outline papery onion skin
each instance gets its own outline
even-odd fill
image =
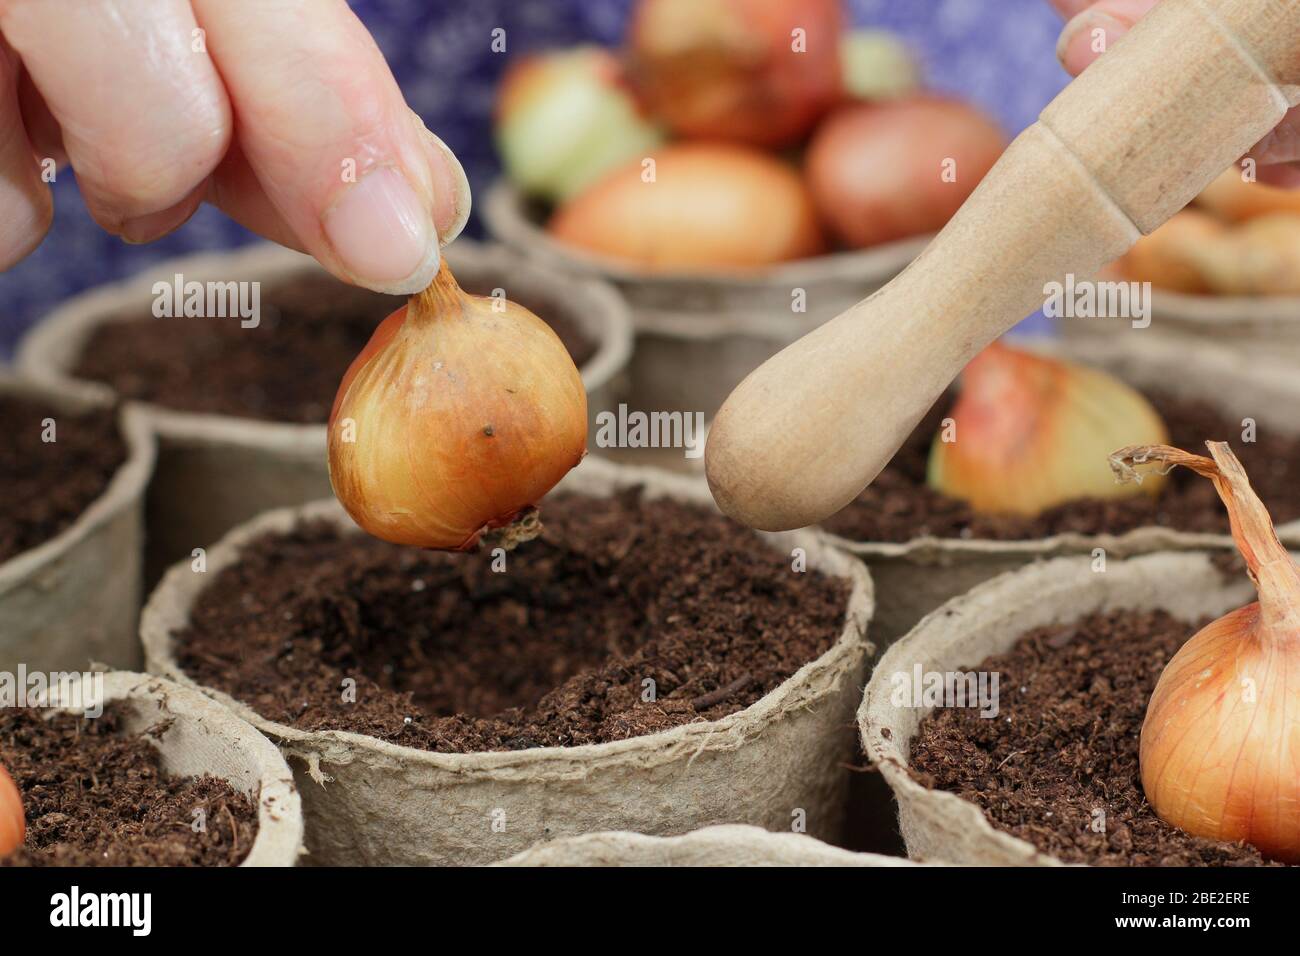
[[[932,232],[944,226],[1002,154],[1008,140],[995,121],[967,103],[922,93],[888,102],[851,104],[838,109],[820,124],[807,151],[805,174],[816,208],[833,235],[848,246],[859,248]],[[956,181],[945,182],[942,177],[945,159],[956,160]]]
[[[1118,444],[1165,442],[1166,429],[1156,410],[1137,391],[1102,371],[1019,350],[997,342],[972,359],[962,374],[959,397],[949,415],[955,424],[955,441],[945,441],[942,429],[932,444],[926,483],[947,496],[967,501],[976,512],[1034,515],[1059,504],[1083,498],[1113,498],[1159,492],[1163,478],[1153,474],[1139,486],[1116,484],[1106,458]]]
[[[1140,753],[1142,786],[1159,818],[1193,835],[1224,841],[1246,841],[1271,859],[1300,864],[1300,654],[1283,652],[1257,630],[1261,611],[1258,601],[1208,624],[1180,649],[1163,671],[1151,699],[1142,730]],[[1260,705],[1270,695],[1291,694],[1291,706],[1269,707]],[[1249,702],[1243,681],[1254,681],[1254,703]],[[1247,742],[1240,748],[1220,746],[1223,739]],[[1289,639],[1300,642],[1300,628]]]
[[[1141,480],[1138,466],[1153,463],[1166,468],[1183,465],[1212,480],[1227,509],[1234,541],[1258,590],[1259,601],[1226,614],[1201,630],[1178,651],[1161,674],[1148,706],[1140,741],[1141,780],[1148,801],[1161,819],[1193,835],[1219,840],[1248,842],[1270,859],[1300,864],[1300,570],[1277,536],[1268,513],[1250,485],[1246,473],[1226,443],[1208,441],[1212,460],[1163,445],[1126,447],[1111,455],[1111,466],[1120,480]]]
[[[768,147],[788,145],[802,138],[842,94],[840,51],[842,16],[839,0],[640,0],[633,12],[629,28],[629,68],[633,81],[650,110],[681,137],[724,140]],[[802,53],[793,49],[793,30],[802,28],[807,43]]]
[[[5,856],[22,846],[25,839],[25,823],[24,812],[20,793],[15,783],[4,767],[0,765],[0,858]]]
[[[663,141],[663,134],[642,112],[631,90],[626,87],[620,62],[605,49],[591,46],[524,57],[510,66],[499,89],[494,126],[495,138],[508,178],[527,193],[553,201],[566,200],[628,160],[648,154]]]
[[[670,145],[654,153],[654,182],[645,182],[640,160],[620,168],[557,210],[547,227],[552,237],[569,245],[653,271],[707,272],[752,270],[785,261],[814,256],[824,251],[825,245],[810,198],[797,172],[782,161],[747,147],[702,143]]]
[[[515,303],[465,294],[456,284],[445,262],[433,284],[384,321],[344,375],[329,422],[329,470],[334,492],[356,523],[372,535],[391,542],[433,549],[466,550],[476,546],[483,531],[508,525],[537,502],[585,455],[587,428],[586,396],[578,370],[555,332],[539,318]]]

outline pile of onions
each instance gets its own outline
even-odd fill
[[[528,56],[511,65],[497,96],[494,136],[508,176],[525,192],[553,201],[568,199],[625,161],[645,155],[662,141],[662,133],[642,112],[624,81],[621,64],[609,51],[589,45],[571,50]]]
[[[1151,404],[1131,387],[1099,370],[1026,352],[996,342],[977,355],[962,372],[960,397],[950,413],[951,421],[935,437],[929,461],[927,484],[945,495],[966,501],[978,512],[1036,515],[1051,507],[1082,498],[1112,498],[1158,492],[1162,480],[1157,475],[1140,486],[1116,484],[1106,462],[1110,450],[1122,444],[1167,442],[1165,425]]]
[[[1165,470],[1182,465],[1211,480],[1228,510],[1233,537],[1258,592],[1258,601],[1219,618],[1192,637],[1167,664],[1151,697],[1140,738],[1141,785],[1159,818],[1194,835],[1222,841],[1245,841],[1273,860],[1300,864],[1300,571],[1277,537],[1267,511],[1251,487],[1244,469],[1225,442],[1207,442],[1211,459],[1162,445],[1123,448],[1112,456],[1112,467],[1122,480],[1140,480],[1138,467],[1152,462]]]
[[[1224,225],[1212,216],[1191,207],[1181,211],[1149,235],[1143,237],[1119,260],[1119,268],[1126,277],[1136,281],[1149,282],[1155,287],[1188,294],[1201,294],[1211,291],[1197,261],[1198,249],[1224,233]]]
[[[537,534],[534,506],[585,454],[587,427],[586,396],[578,370],[554,330],[531,312],[504,299],[468,295],[458,287],[445,261],[433,284],[383,321],[345,374],[335,400],[328,427],[329,472],[335,494],[355,521],[372,535],[396,543],[436,549],[465,550],[476,546],[485,531],[499,529],[505,547]]]
[[[842,107],[821,124],[811,142],[806,159],[806,178],[817,210],[834,235],[849,247],[862,247],[936,231],[948,221],[1003,152],[1008,140],[995,122],[970,104],[925,93],[883,103],[863,103]]]
[[[1222,220],[1229,222],[1243,222],[1257,217],[1280,213],[1300,214],[1300,190],[1278,188],[1263,183],[1243,181],[1239,168],[1234,166],[1221,175],[1197,197],[1196,204]]]
[[[743,270],[820,254],[825,246],[811,201],[798,173],[780,160],[752,148],[725,144],[685,143],[665,147],[653,155],[653,168],[638,160],[615,171],[556,211],[547,228],[554,238],[598,255],[631,261],[651,270],[692,271]]]
[[[652,112],[680,136],[721,139],[763,146],[780,146],[799,140],[841,95],[841,12],[839,0],[640,0],[633,13],[629,38],[630,74]]]
[[[0,858],[5,856],[22,846],[25,838],[25,817],[20,792],[6,769],[0,764]]]

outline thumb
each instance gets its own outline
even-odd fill
[[[1077,75],[1133,27],[1136,22],[1156,5],[1157,0],[1099,0],[1074,15],[1065,25],[1058,41],[1057,56],[1064,68],[1072,75]],[[1062,5],[1062,9],[1073,9]]]
[[[439,244],[456,237],[469,215],[469,186],[458,160],[408,108],[377,46],[343,0],[195,0],[194,7],[234,108],[238,145],[271,211],[242,210],[241,220],[277,219],[298,238],[298,244],[340,278],[384,293],[409,294],[426,287],[439,269]],[[235,197],[232,204],[263,201],[259,195]]]

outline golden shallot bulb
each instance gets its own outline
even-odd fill
[[[0,764],[0,857],[4,857],[21,846],[25,838],[25,823],[24,812],[20,793],[16,785],[4,767]]]
[[[1180,464],[1210,479],[1227,507],[1235,541],[1259,594],[1257,602],[1230,612],[1202,629],[1175,654],[1161,675],[1149,703],[1140,741],[1141,779],[1147,799],[1161,819],[1194,835],[1222,841],[1246,841],[1271,859],[1300,864],[1300,571],[1277,537],[1269,515],[1251,487],[1244,469],[1225,442],[1207,442],[1212,459],[1164,446],[1129,447],[1113,454],[1112,466],[1121,477],[1137,478],[1136,467],[1151,461],[1167,469]]]
[[[962,374],[959,398],[932,445],[927,479],[930,486],[948,496],[968,501],[977,512],[1033,515],[1065,502],[1082,498],[1114,498],[1158,490],[1161,477],[1137,487],[1117,484],[1105,463],[1110,450],[1123,444],[1166,442],[1166,429],[1156,410],[1138,392],[1104,372],[993,343],[971,361]]]
[[[503,298],[472,296],[460,290],[445,262],[433,283],[382,322],[343,378],[330,416],[328,442],[330,479],[337,497],[361,528],[387,541],[435,549],[464,550],[475,546],[485,529],[532,527],[536,522],[521,523],[536,502],[584,457],[587,431],[586,396],[579,372],[556,333],[532,312]]]

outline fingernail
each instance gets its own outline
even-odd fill
[[[410,294],[424,289],[437,272],[440,257],[436,233],[430,212],[399,170],[389,166],[380,166],[368,172],[357,182],[349,186],[323,217],[325,234],[341,263],[357,283],[374,290],[395,294]]]
[[[1077,15],[1066,24],[1058,40],[1057,57],[1064,68],[1073,75],[1078,74],[1130,29],[1128,25],[1111,15],[1101,11],[1089,9]],[[1094,34],[1096,30],[1104,30],[1104,40]]]
[[[413,113],[413,117],[429,151],[434,177],[435,203],[434,218],[440,237],[441,244],[445,245],[455,239],[463,229],[469,217],[471,209],[471,193],[469,183],[463,167],[459,160],[443,141],[424,126],[418,115]]]
[[[166,236],[186,223],[192,217],[199,207],[200,203],[196,202],[183,202],[167,209],[122,221],[118,235],[129,244],[145,244]]]

